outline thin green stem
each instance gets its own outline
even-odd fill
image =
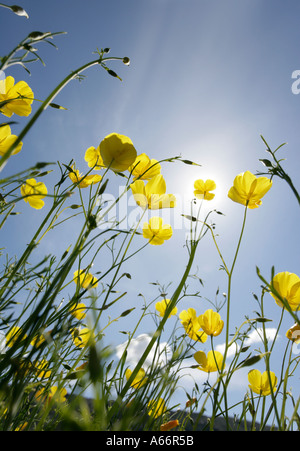
[[[245,227],[246,222],[247,210],[248,208],[247,205],[245,207],[243,221],[241,230],[237,246],[235,253],[230,271],[228,273],[228,278],[227,301],[226,321],[225,342],[225,350],[223,358],[222,365],[220,371],[220,381],[217,387],[216,391],[216,395],[215,399],[217,399],[220,388],[222,381],[222,374],[224,373],[225,365],[226,360],[229,346],[229,336],[230,316],[231,296],[232,278],[233,272],[237,259]],[[211,426],[213,429],[214,422],[216,415],[218,407],[215,402],[213,408],[213,412],[211,420]],[[223,393],[225,405],[227,405],[227,393],[228,375],[227,379],[224,384],[224,391]],[[227,428],[229,425],[228,408],[225,412],[226,418]]]
[[[124,386],[108,413],[108,424],[116,414],[121,404],[123,399],[130,388],[131,384],[144,363],[151,350],[160,336],[167,320],[171,312],[176,305],[177,301],[184,286],[191,269],[194,259],[198,243],[191,245],[191,249],[188,263],[186,269],[178,286],[174,292],[170,302],[167,308],[164,316],[160,322],[152,338],[131,375]]]

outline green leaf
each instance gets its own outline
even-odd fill
[[[27,18],[28,20],[29,16],[28,13],[21,7],[17,5],[12,5],[10,6],[0,3],[0,6],[4,7],[11,10],[13,12],[19,16],[23,16]]]
[[[136,309],[134,308],[130,308],[132,309],[129,309],[123,312],[120,316],[120,317],[124,317],[128,315],[134,310]]]
[[[259,322],[263,323],[268,322],[272,322],[273,320],[262,317],[258,318],[256,318],[256,321]]]
[[[196,163],[190,160],[183,160],[181,159],[179,160],[185,164],[190,165],[195,165],[201,167],[202,165]]]
[[[122,80],[117,74],[117,73],[110,69],[107,69],[108,74],[114,77],[119,79],[121,82]]]
[[[109,180],[110,179],[106,179],[104,183],[103,184],[102,183],[98,192],[98,195],[104,194],[102,193],[105,191],[107,184]]]
[[[53,108],[58,109],[67,110],[67,108],[61,106],[55,103],[50,103],[49,106]]]
[[[259,159],[259,161],[260,161],[267,167],[273,167],[273,166],[270,160],[266,159]]]
[[[97,352],[96,348],[94,344],[93,343],[90,347],[89,355],[88,366],[90,377],[92,382],[96,382],[96,381],[101,379],[102,374],[102,370],[99,356]]]
[[[264,357],[269,353],[263,353],[265,354],[261,354],[254,356],[250,357],[246,359],[238,365],[238,369],[251,366],[257,363]]]
[[[193,221],[191,222],[196,222],[197,220],[197,218],[193,216],[189,215],[182,214],[180,215],[187,219]]]

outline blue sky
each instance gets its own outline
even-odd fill
[[[98,68],[91,68],[82,82],[74,81],[57,97],[56,102],[66,107],[67,111],[47,110],[25,139],[22,152],[8,163],[3,173],[10,174],[41,161],[60,161],[67,164],[73,157],[81,170],[85,169],[84,152],[90,146],[96,146],[108,133],[118,132],[130,136],[139,154],[143,152],[156,159],[181,155],[202,165],[191,167],[179,163],[162,166],[168,192],[177,194],[185,199],[170,219],[179,218],[182,211],[188,211],[188,199],[193,197],[193,182],[198,178],[213,178],[217,184],[216,198],[207,208],[216,208],[226,215],[215,217],[219,243],[226,260],[231,262],[242,220],[243,207],[228,200],[227,193],[236,174],[249,170],[255,173],[263,168],[258,158],[268,158],[260,134],[264,136],[272,149],[284,142],[288,143],[281,151],[287,171],[297,185],[300,165],[299,151],[300,139],[299,129],[300,97],[292,92],[292,73],[300,68],[299,44],[300,40],[299,17],[300,5],[297,0],[139,0],[82,1],[78,0],[47,1],[22,0],[21,4],[29,14],[29,19],[18,17],[3,8],[0,12],[2,38],[0,43],[1,55],[5,54],[31,31],[67,31],[66,35],[58,36],[55,40],[58,50],[42,44],[39,51],[47,66],[32,64],[30,77],[18,66],[8,74],[28,82],[38,99],[42,99],[71,71],[95,57],[92,53],[97,48],[111,47],[111,56],[127,56],[132,60],[129,67],[113,62],[109,66],[123,78],[122,82],[109,76]],[[232,327],[237,326],[257,308],[251,292],[259,293],[260,282],[255,273],[256,264],[268,278],[272,264],[279,271],[300,273],[299,250],[299,208],[289,189],[282,181],[275,179],[271,191],[266,195],[260,208],[249,212],[245,234],[234,279]],[[164,285],[179,280],[188,258],[183,246],[186,229],[175,229],[173,238],[160,247],[149,246],[127,269],[133,276],[121,311],[139,303],[138,293],[143,292],[150,301],[158,292],[149,282],[159,281]],[[213,298],[218,286],[221,293],[226,291],[226,278],[219,268],[220,263],[212,241],[207,237],[201,244],[195,266],[204,282],[203,297]],[[19,216],[11,219],[9,228],[1,230],[2,243],[10,254],[19,253],[33,233],[33,224],[40,220],[41,212],[29,210],[29,205],[18,203],[23,218],[21,234]],[[61,236],[47,240],[42,244],[41,252],[55,252],[59,241],[63,247],[71,231],[67,230]],[[178,308],[185,309],[191,306],[201,313],[209,305],[189,298]],[[265,312],[277,323],[280,313],[271,297]],[[283,336],[278,342],[278,358],[274,362],[275,368],[286,343]],[[13,130],[16,134],[28,120],[18,118],[19,123]],[[292,324],[286,315],[283,332]],[[116,325],[116,332],[123,326]],[[121,334],[117,340],[125,340]]]

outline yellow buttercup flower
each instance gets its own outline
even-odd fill
[[[94,334],[92,330],[86,327],[87,328],[74,329],[72,332],[73,341],[76,347],[83,348],[88,345],[89,342],[94,338]]]
[[[128,169],[132,165],[136,158],[137,154],[136,150],[133,145],[132,141],[126,136],[116,133],[111,133],[104,138],[100,143],[99,147],[100,149],[100,153],[104,165],[114,171],[118,172],[122,172]]]
[[[246,206],[250,209],[258,208],[262,203],[261,198],[268,192],[272,185],[272,181],[266,177],[257,177],[250,172],[251,171],[247,171],[242,173],[235,177],[233,184],[228,193],[228,197],[235,202],[242,204]]]
[[[41,209],[44,205],[44,201],[42,200],[47,194],[47,189],[44,183],[40,182],[35,182],[37,181],[33,178],[29,179],[27,179],[25,184],[21,186],[20,190],[25,202],[28,202],[31,207],[37,209]]]
[[[84,176],[78,172],[80,171],[78,170],[73,169],[73,172],[69,172],[69,178],[72,180],[73,184],[78,183],[80,188],[85,188],[93,184],[99,183],[103,177],[98,174],[91,174]]]
[[[148,208],[153,210],[156,209],[168,208],[172,208],[176,206],[176,197],[172,194],[166,194],[166,184],[163,176],[160,174],[155,176],[145,184],[143,180],[137,180],[130,185],[136,203],[144,209]]]
[[[194,194],[197,198],[207,200],[212,200],[215,196],[215,194],[210,192],[216,189],[216,183],[212,180],[209,179],[205,181],[201,179],[195,181],[194,186]]]
[[[6,125],[0,126],[0,156],[3,156],[7,151],[13,144],[17,138],[17,136],[11,134],[11,129],[9,125],[8,124]],[[23,143],[21,141],[14,150],[13,149],[12,155],[19,153],[22,147]]]
[[[38,378],[42,378],[45,379],[50,377],[51,375],[51,371],[49,368],[49,363],[46,359],[42,359],[40,362],[36,362],[35,366]]]
[[[52,340],[51,334],[52,332],[52,330],[48,330],[50,331],[46,331],[37,335],[32,339],[30,343],[32,346],[37,348],[42,345],[45,341],[48,341]]]
[[[207,335],[201,328],[199,320],[199,317],[197,317],[195,309],[191,308],[187,309],[189,310],[184,310],[180,313],[179,317],[183,326],[184,326],[185,331],[190,338],[195,341],[199,341],[203,343],[207,341]]]
[[[211,309],[209,309],[203,314],[198,317],[198,319],[200,326],[207,335],[214,336],[218,336],[222,331],[224,326],[224,322],[221,319],[221,317],[219,313],[215,312]]]
[[[50,401],[53,399],[58,403],[62,403],[66,402],[66,399],[67,391],[65,387],[58,389],[58,387],[56,386],[51,386],[50,389],[50,391],[48,395],[48,401]]]
[[[143,225],[143,237],[149,240],[149,243],[153,245],[159,245],[163,244],[165,240],[169,240],[172,236],[173,232],[171,226],[167,224],[163,224],[163,219],[159,217],[151,217],[148,224],[146,221]]]
[[[147,378],[145,376],[145,371],[142,367],[138,372],[131,384],[132,387],[136,389],[141,387],[147,382]],[[133,372],[129,369],[128,368],[125,372],[125,376],[127,380],[129,379],[132,373]]]
[[[167,409],[165,402],[163,399],[164,398],[159,398],[158,401],[150,400],[148,404],[148,415],[157,418],[165,413]]]
[[[8,76],[5,80],[0,80],[0,102],[7,102],[0,107],[0,112],[6,116],[11,117],[14,113],[20,116],[28,116],[31,112],[31,105],[34,99],[34,95],[31,89],[25,81],[20,81],[15,84],[15,80],[12,76]]]
[[[127,170],[133,174],[133,180],[139,179],[142,180],[149,180],[155,176],[160,174],[161,169],[161,165],[154,159],[150,159],[145,153],[141,153],[143,154],[138,155],[135,160],[133,164]]]
[[[86,309],[86,305],[83,303],[78,303],[75,307],[70,309],[70,312],[76,319],[81,320],[85,318],[86,316],[86,312],[85,314]]]
[[[282,298],[286,300],[292,310],[295,311],[300,308],[300,278],[296,274],[288,272],[281,272],[274,276],[271,284],[276,291]],[[283,303],[277,298],[275,294],[271,293],[277,304],[281,307],[283,307]]]
[[[74,279],[73,279],[75,283],[81,285],[79,286],[85,289],[98,286],[98,283],[97,278],[96,278],[90,273],[88,273],[82,270],[78,270],[74,272]]]
[[[14,431],[23,431],[27,428],[28,424],[28,422],[25,422],[21,424],[14,429]]]
[[[155,306],[156,309],[159,313],[161,317],[164,317],[166,311],[171,301],[170,299],[163,299],[163,300],[156,303]],[[171,312],[170,311],[169,317],[177,314],[177,307],[174,307]]]
[[[52,399],[56,402],[58,403],[62,403],[66,402],[66,399],[67,391],[64,387],[60,389],[59,390],[57,386],[51,386],[49,390],[44,388],[41,389],[36,392],[34,396],[38,402],[49,403]]]
[[[160,426],[160,431],[168,431],[173,429],[178,426],[179,426],[179,422],[176,418],[176,420],[171,420],[166,423],[165,423]]]
[[[97,170],[102,168],[105,167],[100,152],[100,145],[96,148],[92,146],[86,150],[85,155],[85,160],[90,168],[93,168]]]
[[[188,408],[195,404],[197,402],[197,398],[194,397],[190,399],[186,402],[186,408]]]
[[[22,332],[22,329],[18,326],[13,326],[9,331],[6,336],[6,344],[10,347],[12,347],[14,343],[18,340],[18,338]],[[26,338],[26,334],[25,334],[23,338]]]
[[[300,325],[297,323],[295,323],[286,333],[286,337],[294,342],[298,344],[300,343]]]
[[[268,373],[266,370],[263,374],[258,370],[254,369],[249,371],[248,375],[249,387],[254,393],[264,396],[270,395],[271,393],[276,391],[277,379],[274,373],[270,371],[270,375],[271,385],[270,384]]]
[[[195,361],[196,360],[199,365],[198,369],[200,370],[208,373],[215,372],[221,369],[223,361],[223,356],[220,352],[216,351],[209,351],[206,356],[204,351],[199,351],[194,354]]]

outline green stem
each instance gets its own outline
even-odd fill
[[[75,79],[78,75],[94,65],[102,64],[103,61],[114,60],[118,60],[123,58],[115,58],[117,57],[109,58],[103,58],[101,57],[97,59],[83,65],[76,70],[72,72],[61,81],[56,87],[49,95],[29,121],[17,138],[11,146],[6,152],[3,156],[0,161],[0,170],[13,151],[25,136],[43,112],[49,105],[59,93],[71,80]]]
[[[121,404],[123,399],[130,388],[131,384],[144,363],[151,350],[160,336],[167,320],[171,312],[176,305],[181,292],[185,284],[193,263],[197,247],[199,242],[197,242],[192,245],[187,266],[180,282],[178,286],[174,292],[170,302],[164,316],[160,322],[152,338],[140,359],[137,365],[121,391],[118,396],[108,413],[108,423],[110,422],[117,412]]]
[[[242,226],[236,250],[230,271],[228,273],[228,282],[227,301],[226,324],[225,352],[224,353],[222,364],[219,374],[220,374],[220,380],[216,390],[216,395],[215,399],[217,399],[221,384],[222,384],[222,375],[224,371],[229,345],[229,325],[230,315],[231,293],[232,277],[237,258],[241,243],[244,231],[246,222],[247,210],[248,208],[246,204],[245,208]],[[213,428],[214,422],[216,415],[218,409],[216,402],[213,407],[213,412],[211,420],[211,428]],[[227,389],[228,377],[224,384],[224,390],[223,394],[224,398],[225,406],[227,406]],[[229,428],[229,424],[228,409],[226,409],[226,420],[227,428]]]

